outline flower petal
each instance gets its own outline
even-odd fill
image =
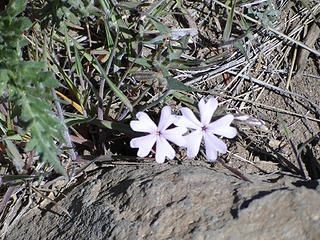
[[[234,116],[230,114],[227,115],[209,124],[208,128],[208,132],[209,131],[217,135],[223,136],[228,138],[232,138],[236,136],[237,134],[237,129],[233,127],[230,126],[230,125],[234,118]]]
[[[136,115],[136,116],[138,120],[134,120],[130,122],[130,126],[134,131],[141,132],[145,132],[152,133],[156,132],[157,128],[156,124],[154,123],[146,113],[142,112],[138,112]]]
[[[165,161],[165,159],[166,155],[169,159],[173,159],[175,156],[175,152],[171,145],[168,142],[165,138],[160,136],[161,137],[158,137],[156,144],[156,157],[155,155],[156,162],[160,163],[164,163]]]
[[[137,156],[141,157],[145,157],[148,155],[156,141],[157,137],[155,134],[148,134],[148,135],[140,137],[134,138],[130,141],[130,144],[131,148],[139,148],[138,153],[137,151]]]
[[[187,149],[187,155],[189,158],[193,158],[194,157],[198,154],[202,138],[203,135],[202,131],[198,130],[196,130],[189,134],[190,135],[185,136],[186,144],[184,145]]]
[[[199,103],[198,105],[199,107],[201,123],[205,125],[208,125],[210,122],[214,112],[216,111],[218,104],[217,100],[214,98],[209,98],[206,104],[204,98],[202,98]]]
[[[206,151],[206,154],[209,160],[211,161],[215,161],[217,158],[217,151],[224,154],[225,153],[227,152],[227,147],[225,143],[214,135],[209,133],[205,133],[207,134],[204,134],[204,139]]]
[[[170,141],[179,146],[184,146],[186,142],[184,137],[182,135],[187,132],[187,128],[183,127],[175,127],[177,128],[168,129],[164,131],[161,133],[163,137]]]
[[[169,106],[165,106],[162,110],[158,126],[158,131],[162,131],[166,129],[173,123],[174,119],[174,118],[171,114],[171,108]]]
[[[202,125],[200,121],[196,118],[194,114],[189,108],[184,107],[180,109],[180,110],[183,115],[184,116],[180,116],[176,122],[174,124],[177,126],[182,126],[193,129],[201,129]]]

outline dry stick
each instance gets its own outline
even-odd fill
[[[283,157],[271,148],[271,146],[265,142],[266,141],[262,139],[265,143],[268,148],[277,155],[280,163],[280,164],[284,166],[285,167],[291,167],[296,173],[302,175],[306,180],[306,176],[303,170],[302,165],[300,159],[300,158],[297,153],[295,146],[294,147],[293,143],[289,137],[289,140],[295,154],[296,154],[300,169],[299,169],[293,164],[289,161]],[[254,164],[249,161],[248,162],[252,164]],[[284,164],[285,162],[287,165],[287,166]]]
[[[296,148],[294,146],[290,138],[289,140],[291,145],[295,154],[296,154],[300,169],[299,169],[293,164],[281,155],[272,149],[273,148],[262,139],[265,143],[265,144],[278,158],[280,165],[285,166],[283,167],[289,168],[291,167],[296,173],[302,175],[306,180],[306,176],[303,170],[302,165],[300,159],[300,158],[297,154]],[[249,161],[248,162],[252,164],[254,164]]]
[[[292,149],[295,155],[299,166],[303,177],[307,180],[306,175],[302,166],[301,157],[300,159],[300,154],[298,154],[298,152],[290,136],[287,136]],[[304,118],[300,119],[303,121],[307,128],[308,130],[308,127],[310,132],[310,128],[315,132],[312,126],[310,126],[308,122],[303,120],[307,120]],[[294,103],[295,104],[297,109],[301,112],[303,112],[302,111],[297,103],[295,98],[292,97],[292,99]]]
[[[272,85],[259,80],[254,78],[249,77],[244,75],[239,75],[246,80],[250,81],[263,86],[270,89],[285,93],[302,99],[310,103],[313,107],[319,111],[320,111],[320,107],[305,97],[299,94],[288,91]],[[229,70],[227,71],[231,74],[237,75],[237,73],[233,71]]]
[[[25,189],[19,198],[18,197],[16,201],[15,199],[15,203],[12,206],[11,210],[6,214],[4,224],[3,224],[0,237],[2,238],[0,239],[5,239],[5,236],[9,227],[10,226],[11,226],[16,222],[15,219],[19,217],[20,219],[21,215],[19,214],[16,218],[15,216],[18,212],[20,208],[18,206],[26,194],[27,190]],[[23,209],[22,211],[24,211]]]
[[[292,60],[291,65],[289,71],[288,78],[286,86],[287,91],[288,90],[290,90],[290,85],[291,81],[294,68],[294,67],[296,64],[296,60],[298,49],[298,47],[296,46],[294,46],[294,51]]]
[[[224,161],[219,158],[216,159],[226,168],[233,173],[240,177],[242,180],[247,181],[251,183],[253,183],[253,182],[242,174],[236,169],[227,165]]]
[[[40,194],[43,198],[48,200],[63,211],[69,218],[72,218],[69,212],[64,207],[59,204],[61,203],[59,203],[45,195],[39,190],[36,188],[32,186],[30,187],[36,192]]]
[[[312,24],[304,40],[305,40],[306,44],[313,46],[318,38],[319,38],[320,32],[320,28],[317,24],[316,19]],[[297,76],[301,76],[304,69],[306,65],[306,61],[309,55],[309,52],[302,48],[298,56],[296,64],[297,68]],[[320,19],[320,17],[317,18]]]
[[[7,190],[0,204],[0,216],[2,219],[3,211],[5,208],[8,202],[16,189],[16,187],[12,186],[10,186]]]
[[[287,56],[290,50],[287,46],[286,48],[285,46],[281,51],[282,52],[285,52],[280,59],[278,62],[278,63],[275,68],[276,70],[281,64],[281,63],[285,57],[286,56]],[[282,43],[280,42],[282,41],[278,41],[274,46],[266,50],[265,55],[269,55],[269,53],[273,50]],[[303,28],[299,27],[298,28],[290,32],[288,35],[291,36],[295,35],[295,34],[300,32],[302,29]],[[262,96],[264,88],[258,95],[256,99],[257,100]],[[277,60],[277,58],[272,58],[274,59],[270,62],[272,63],[272,62]],[[263,73],[257,78],[258,80]],[[271,40],[271,42],[273,41],[275,40]],[[287,49],[284,51],[285,48]],[[270,80],[266,81],[269,82],[269,81]]]
[[[234,157],[239,158],[237,159],[241,159],[239,160],[250,164],[256,168],[260,171],[265,174],[267,174],[269,173],[258,166],[257,167],[256,163],[252,162],[253,161],[248,160],[241,156],[237,154],[233,153],[229,151],[226,151]]]
[[[270,0],[259,0],[257,1],[253,1],[255,2],[241,4],[240,7],[251,7],[251,6],[259,4]]]
[[[287,71],[283,70],[275,70],[271,69],[269,70],[260,70],[260,72],[269,73],[276,73],[283,74],[287,75],[288,73]],[[308,77],[316,79],[320,79],[320,76],[309,74],[304,74],[301,76]],[[293,73],[295,74],[296,72],[294,71]]]
[[[298,174],[302,176],[303,176],[303,174],[300,170],[299,168],[298,168],[292,163],[276,151],[262,138],[261,139],[264,143],[266,147],[272,151],[277,157],[279,161],[280,165],[284,166],[285,167],[290,169],[290,168],[294,170],[296,174]]]
[[[288,47],[285,51],[285,52],[282,56],[278,62],[278,63],[275,68],[275,69],[279,69],[278,68],[285,57],[289,52],[290,49]],[[258,95],[256,99],[257,102],[258,100],[262,95],[264,91],[265,88],[263,88]],[[260,75],[261,77],[264,73],[263,72],[259,75],[258,80],[260,77]],[[273,63],[271,62],[276,61],[276,58],[272,58],[274,59],[270,62]],[[277,46],[282,42],[278,41],[280,42],[274,46]],[[270,79],[268,79],[267,82],[270,82]],[[273,75],[272,73],[271,76]]]
[[[287,114],[298,117],[305,118],[312,121],[319,122],[320,124],[320,119],[317,119],[293,112],[288,111],[283,109],[281,109],[274,107],[262,104],[255,101],[246,100],[238,97],[235,97],[228,95],[214,92],[213,94],[214,94],[221,97],[234,100],[240,101],[252,104],[252,105],[261,107],[265,109],[281,113]],[[211,92],[207,92],[211,94],[213,93]]]
[[[28,203],[15,218],[13,222],[9,225],[13,226],[17,223],[24,214],[29,210],[31,205],[33,201],[32,202],[32,198],[30,195],[28,196],[29,200]]]
[[[269,26],[264,28],[271,31],[276,34],[288,40],[313,53],[319,56],[320,56],[320,51],[318,51],[305,44],[290,37],[272,27]],[[235,13],[252,22],[255,23],[260,26],[263,26],[262,22],[254,19],[236,10],[234,10]],[[212,0],[212,1],[221,6],[228,9],[229,11],[232,8],[216,0]]]
[[[288,75],[287,83],[286,85],[286,89],[289,90],[290,84],[292,77],[293,71],[295,66],[297,65],[299,69],[299,60],[298,51],[299,49],[297,45],[293,45],[294,49],[293,56],[290,68]],[[309,15],[305,15],[299,22],[300,23],[295,26],[298,26],[289,33],[287,34],[290,36],[296,36],[296,38],[300,40],[299,34],[300,36],[301,32],[304,29],[299,25],[305,25],[309,24],[308,21],[307,21],[310,16]],[[295,15],[296,17],[291,18],[291,21],[300,16],[301,16],[302,12],[300,12]],[[314,44],[315,43],[309,42],[305,40],[305,44],[309,46],[313,46]],[[308,56],[310,52],[304,49],[303,48],[301,52],[303,52],[307,53],[307,57]],[[314,34],[311,29],[311,33],[312,35]],[[279,66],[281,62],[280,60],[278,66]],[[285,27],[288,28],[288,27],[289,26]],[[317,38],[317,36],[314,37]]]
[[[241,59],[230,62],[224,65],[217,69],[211,71],[203,76],[198,77],[184,84],[187,86],[191,86],[190,85],[198,82],[204,79],[207,79],[204,81],[208,81],[211,78],[216,74],[221,74],[221,73],[233,68],[235,68],[241,65],[245,62],[245,58],[241,58]],[[203,71],[207,71],[211,69],[207,69]],[[185,72],[187,72],[186,70]]]
[[[306,175],[303,168],[302,163],[300,156],[297,152],[297,150],[294,144],[293,143],[291,138],[289,138],[289,142],[292,148],[297,159],[298,164],[300,169],[301,175],[305,178],[303,179],[307,179]]]
[[[60,101],[56,100],[58,99],[56,93],[54,89],[52,87],[51,91],[52,95],[53,95],[55,104],[57,109],[58,115],[62,124],[65,128],[65,129],[63,132],[63,136],[65,141],[68,148],[68,151],[70,155],[72,161],[76,159],[76,154],[72,144],[71,138],[67,127],[65,123],[65,121],[62,110],[61,106]]]

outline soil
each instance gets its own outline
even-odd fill
[[[222,157],[229,165],[245,174],[257,173],[261,174],[274,172],[282,170],[294,172],[293,168],[285,162],[287,160],[299,169],[299,158],[307,178],[318,179],[320,176],[320,147],[319,143],[320,123],[319,118],[320,94],[319,83],[320,63],[319,58],[313,54],[309,54],[305,61],[301,72],[297,75],[293,74],[288,90],[293,93],[299,94],[315,104],[319,108],[316,108],[302,98],[274,90],[269,88],[261,89],[260,86],[249,81],[240,80],[232,86],[228,85],[228,89],[237,89],[227,95],[239,96],[245,93],[247,98],[255,104],[247,104],[237,101],[231,103],[243,112],[264,121],[265,125],[261,127],[238,126],[239,135],[236,139],[229,141],[230,149],[230,154]],[[293,48],[291,43],[282,39],[272,38],[272,34],[266,32],[257,27],[253,34],[254,38],[250,41],[242,40],[242,44],[246,47],[248,52],[253,49],[257,50],[258,57],[250,59],[248,70],[244,71],[243,75],[255,78],[279,88],[287,89],[288,74],[275,73],[275,70],[283,70],[280,72],[289,72],[291,66],[299,61],[293,62]],[[193,16],[198,25],[199,33],[198,41],[205,47],[198,51],[200,57],[206,58],[229,49],[216,47],[222,38],[224,22],[219,17],[219,10],[211,7],[212,1],[207,1],[207,5],[186,1],[190,12]],[[295,10],[289,8],[280,15],[274,23],[280,31],[288,32],[301,22],[300,18],[288,23],[281,23],[295,14]],[[205,83],[207,88],[216,88],[220,85],[226,86],[227,81],[232,81],[235,76],[229,75],[225,73],[218,76]],[[269,46],[265,43],[270,38],[278,44],[273,50],[269,50],[274,43]],[[241,30],[234,26],[232,32],[236,39],[237,33],[241,36]],[[312,43],[312,47],[319,50],[319,37]],[[277,108],[272,110],[263,108],[259,104]],[[282,112],[282,110],[302,115],[298,116]],[[242,66],[232,71],[239,73]],[[308,39],[302,37],[302,42],[308,42]],[[316,120],[311,120],[304,117],[306,116]],[[310,28],[311,23],[304,28]],[[252,46],[246,44],[251,41]],[[289,135],[286,135],[286,128]],[[298,70],[296,65],[294,70]]]
[[[178,14],[166,16],[162,21],[174,28],[192,28],[196,26],[198,33],[196,37],[191,37],[192,43],[188,45],[193,57],[206,60],[219,55],[226,56],[207,69],[199,69],[195,77],[202,76],[202,80],[191,85],[211,93],[223,104],[222,111],[236,113],[247,114],[264,122],[264,126],[255,126],[244,124],[235,124],[239,131],[237,138],[227,141],[229,153],[220,157],[231,167],[238,170],[243,174],[262,174],[286,171],[313,179],[320,179],[320,147],[319,143],[320,123],[319,117],[320,109],[320,97],[319,82],[320,64],[319,57],[313,54],[304,54],[302,61],[300,57],[301,48],[297,47],[297,57],[294,61],[294,53],[296,46],[291,42],[277,36],[261,26],[251,25],[250,34],[244,37],[245,32],[240,26],[238,16],[236,21],[233,25],[230,38],[238,41],[222,41],[225,22],[224,12],[211,1],[183,1],[190,15],[186,17],[182,17],[180,8],[176,6],[172,11]],[[273,19],[272,25],[280,31],[290,34],[299,24],[307,31],[315,20],[307,25],[302,25],[304,16],[297,17],[292,21],[287,20],[297,15],[297,9],[288,7]],[[205,156],[200,154],[195,160],[186,159],[184,150],[178,153],[177,158],[168,164],[203,165],[207,166],[212,164],[207,162]],[[148,112],[155,120],[161,109],[161,104]],[[165,104],[171,105],[176,112],[182,103],[173,99]],[[296,38],[311,44],[306,35],[300,29],[301,35],[295,34]],[[251,82],[250,77],[271,85],[271,87],[265,88],[261,85]],[[242,52],[236,47],[236,43],[240,44],[246,51],[250,60],[246,60]],[[320,51],[319,37],[312,42],[312,47]],[[218,168],[223,167],[218,161],[212,165]],[[292,77],[288,74],[292,65],[294,66]],[[211,77],[209,72],[218,70],[217,74]],[[191,97],[197,101],[200,96],[195,94]],[[247,78],[242,78],[235,75],[240,73]],[[233,63],[242,59],[235,68]],[[274,90],[279,88],[290,93]],[[277,2],[273,2],[275,8],[279,7]],[[182,79],[186,83],[191,79]],[[229,101],[235,96],[235,100]],[[304,99],[311,101],[313,105]]]

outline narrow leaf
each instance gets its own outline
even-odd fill
[[[282,117],[279,113],[277,113],[277,117],[279,120],[281,125],[284,130],[285,134],[288,139],[290,139],[290,134],[288,129]]]
[[[245,57],[248,62],[249,60],[249,59],[245,49],[237,40],[234,44],[234,46],[238,48]]]
[[[232,4],[231,8],[227,21],[223,34],[223,41],[225,41],[229,39],[231,34],[232,26],[233,17],[234,13],[235,3],[237,1],[233,1]]]
[[[72,57],[71,59],[71,54],[69,41],[69,37],[67,28],[65,20],[63,21],[64,25],[63,23],[64,29],[64,36],[65,44],[69,61],[71,61]]]
[[[83,114],[83,111],[81,106],[64,95],[58,91],[56,90],[55,92],[61,97],[68,102],[78,111],[82,114]]]
[[[24,165],[24,161],[22,159],[21,155],[16,147],[9,139],[6,139],[4,140],[8,149],[12,156],[12,160],[14,165],[19,173],[20,170],[21,171]]]
[[[100,64],[94,56],[94,58],[95,62],[98,68],[97,70],[102,74],[105,79],[107,83],[111,89],[120,99],[127,107],[131,112],[133,111],[133,107],[129,100],[114,83],[110,80],[106,74],[106,73]]]
[[[189,92],[197,92],[198,90],[194,88],[184,85],[183,83],[178,80],[173,78],[174,77],[168,77],[167,79],[168,87],[173,90],[177,90]]]
[[[163,24],[158,21],[158,20],[154,18],[149,20],[151,20],[151,21],[154,25],[160,32],[160,33],[165,35],[170,33],[171,32],[170,29]]]

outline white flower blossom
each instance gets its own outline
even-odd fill
[[[179,146],[185,145],[185,139],[182,135],[187,131],[186,127],[182,126],[177,127],[169,129],[166,129],[177,119],[171,114],[171,110],[169,106],[167,106],[162,109],[159,123],[158,127],[145,112],[138,112],[136,116],[138,120],[134,120],[130,122],[130,125],[133,130],[139,132],[143,132],[150,133],[144,136],[135,138],[131,140],[130,145],[133,148],[138,148],[138,153],[136,154],[140,157],[146,157],[149,153],[154,145],[156,143],[156,153],[155,158],[158,163],[163,163],[166,157],[172,160],[175,156],[175,151],[169,143],[168,141],[172,142]]]
[[[263,120],[252,117],[248,115],[241,115],[237,116],[234,116],[234,120],[241,121],[245,122],[246,124],[260,126],[264,125],[266,123]]]
[[[232,138],[236,136],[237,132],[236,128],[230,126],[230,125],[234,119],[234,116],[230,114],[226,115],[215,121],[210,123],[213,114],[217,108],[218,104],[217,100],[214,98],[210,98],[206,104],[204,99],[201,99],[198,105],[200,114],[200,122],[196,117],[192,111],[188,108],[184,107],[180,109],[182,116],[178,117],[178,121],[174,122],[176,126],[183,126],[194,130],[189,134],[185,136],[186,144],[183,146],[187,148],[187,156],[191,158],[196,156],[198,154],[200,146],[203,138],[208,160],[213,161],[217,159],[217,152],[224,154],[227,152],[227,147],[225,143],[220,139],[216,135],[222,136],[228,138]]]

